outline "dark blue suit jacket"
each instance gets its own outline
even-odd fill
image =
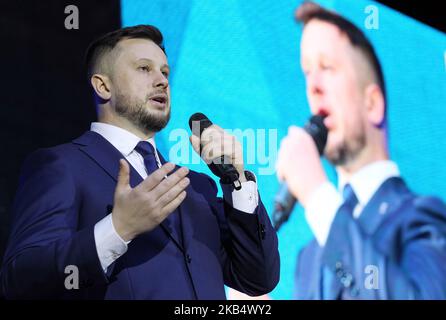
[[[189,177],[191,182],[187,190],[187,197],[178,209],[181,220],[183,239],[175,239],[166,220],[158,227],[135,238],[128,246],[128,251],[111,265],[104,275],[96,250],[94,235],[94,225],[112,211],[113,199],[119,168],[119,160],[124,156],[99,134],[89,131],[73,142],[52,148],[39,150],[26,160],[22,174],[14,206],[12,228],[1,274],[1,284],[4,295],[8,298],[70,298],[93,299],[225,299],[224,284],[251,295],[259,295],[271,291],[277,284],[279,277],[279,260],[277,238],[263,205],[259,204],[255,214],[247,214],[234,209],[218,198],[215,182],[208,176],[191,171]],[[65,273],[65,268],[70,265],[78,266],[80,289],[67,290],[63,284],[70,273]],[[131,167],[130,183],[133,188],[143,180],[138,173]]]
[[[334,220],[325,247],[321,248],[315,240],[302,250],[299,256],[296,273],[296,289],[297,299],[446,299],[446,206],[439,199],[432,197],[419,197],[412,193],[400,178],[390,178],[384,182],[366,206],[358,219],[348,217],[345,225],[338,213]]]

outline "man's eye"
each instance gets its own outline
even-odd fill
[[[169,73],[167,72],[162,72],[162,73],[167,79],[169,77]]]
[[[148,66],[142,66],[138,68],[143,71],[148,71],[146,72],[150,71],[150,68]]]

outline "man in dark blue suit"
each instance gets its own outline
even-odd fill
[[[301,63],[306,79],[308,100],[313,114],[326,115],[324,122],[328,130],[328,137],[324,155],[336,168],[339,180],[338,189],[328,181],[322,166],[315,144],[305,131],[296,127],[290,127],[288,136],[283,140],[278,159],[278,176],[286,180],[291,191],[304,207],[307,220],[315,238],[299,255],[296,273],[296,290],[298,299],[446,299],[446,207],[439,198],[419,196],[410,191],[400,176],[397,165],[389,159],[387,145],[386,105],[384,81],[380,65],[372,46],[361,31],[347,20],[312,3],[305,3],[296,12],[296,18],[304,23],[301,45]]]
[[[276,235],[258,195],[255,177],[244,169],[241,144],[215,124],[205,130],[200,138],[191,136],[192,147],[206,160],[226,155],[240,174],[241,190],[236,190],[230,185],[222,184],[224,199],[218,198],[216,184],[210,177],[166,162],[156,149],[154,134],[166,126],[170,117],[169,69],[160,31],[152,26],[137,26],[118,30],[104,36],[93,43],[87,53],[88,75],[96,97],[99,122],[92,123],[91,130],[70,143],[38,151],[28,158],[24,166],[14,206],[12,229],[1,273],[1,288],[6,298],[147,299],[225,299],[224,284],[250,295],[269,293],[276,285],[279,277],[279,259]]]

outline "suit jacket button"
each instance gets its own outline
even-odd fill
[[[353,276],[349,273],[346,274],[340,279],[342,284],[347,288],[351,286],[353,281]]]
[[[260,224],[260,231],[262,240],[266,239],[265,238],[265,232],[266,234],[265,230],[265,226],[264,224]]]
[[[192,260],[189,254],[188,255],[187,253],[186,258],[187,263],[191,263],[191,259]]]

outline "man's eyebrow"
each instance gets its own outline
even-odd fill
[[[137,62],[148,62],[153,63],[153,60],[146,58],[140,58],[135,61]]]
[[[137,62],[141,62],[141,61],[145,62],[154,63],[154,61],[148,58],[140,58],[135,61]],[[166,68],[170,69],[169,65],[168,64],[164,64],[160,67],[162,68]]]

